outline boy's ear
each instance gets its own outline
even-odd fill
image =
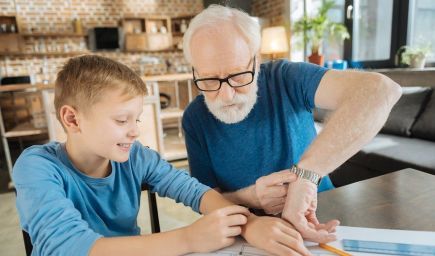
[[[66,130],[66,131],[76,133],[80,131],[79,123],[78,112],[74,107],[67,105],[65,105],[60,108],[60,118],[62,123]]]

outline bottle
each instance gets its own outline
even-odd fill
[[[74,33],[79,34],[83,34],[82,24],[80,20],[81,19],[75,18],[74,17],[73,22]]]
[[[187,29],[187,24],[185,20],[183,19],[181,22],[180,29],[181,33],[185,33]]]

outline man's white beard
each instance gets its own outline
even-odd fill
[[[253,87],[245,94],[235,92],[232,102],[224,102],[218,97],[214,100],[210,101],[205,96],[205,102],[210,112],[219,120],[227,124],[232,124],[237,123],[241,121],[246,118],[254,106],[257,100],[257,96],[258,86],[256,82],[255,82],[250,85],[247,85]],[[236,104],[232,106],[228,106],[228,105]]]

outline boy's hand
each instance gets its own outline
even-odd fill
[[[285,256],[294,255],[312,255],[304,245],[301,235],[294,229],[292,225],[279,218],[273,217],[259,217],[252,214],[249,217],[248,223],[244,226],[242,236],[252,245],[275,255]]]
[[[245,224],[250,213],[248,209],[244,207],[236,205],[225,207],[214,211],[204,216],[186,228],[186,236],[190,250],[193,252],[208,252],[220,249],[221,248],[229,246],[235,242],[235,237],[241,234],[241,226]]]

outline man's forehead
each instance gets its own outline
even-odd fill
[[[228,71],[244,70],[252,57],[250,51],[248,44],[241,34],[235,31],[231,34],[232,29],[222,29],[226,32],[218,33],[213,33],[204,29],[200,29],[192,38],[191,44],[192,62],[193,66],[202,74],[206,75],[220,73],[225,73]]]

